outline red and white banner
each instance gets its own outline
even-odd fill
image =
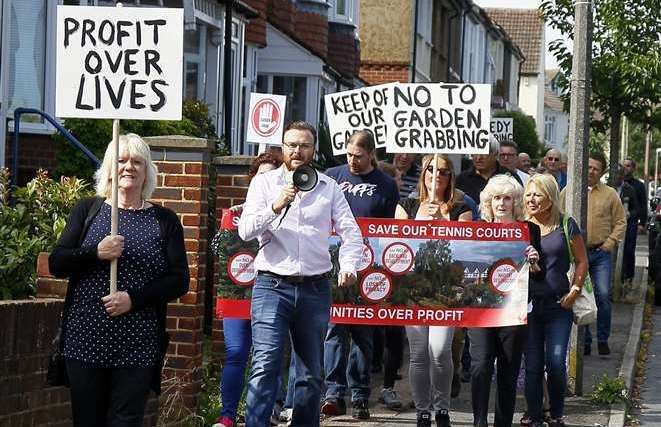
[[[359,218],[358,222],[364,238],[365,247],[356,285],[350,288],[337,288],[335,276],[329,279],[333,288],[333,303],[330,314],[332,323],[384,325],[426,325],[472,327],[488,327],[526,324],[528,308],[528,264],[523,253],[529,244],[529,232],[525,223],[499,224],[479,222],[424,221]],[[237,248],[237,255],[229,256],[228,277],[238,286],[246,286],[251,264],[247,251]],[[217,317],[250,318],[250,300],[218,298],[216,309]],[[329,238],[329,250],[334,272],[339,271],[339,251],[342,244],[336,235]],[[235,216],[226,211],[221,222],[221,228],[235,229],[238,222]]]

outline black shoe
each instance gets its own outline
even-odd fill
[[[607,342],[599,342],[598,345],[598,351],[599,355],[609,355],[611,352]]]
[[[548,422],[548,426],[551,427],[566,427],[566,425],[561,417],[556,419],[552,419]]]
[[[327,416],[338,416],[346,414],[346,404],[344,399],[326,398],[322,404],[321,409],[321,413]]]
[[[370,418],[370,413],[368,407],[368,401],[363,399],[352,402],[352,418],[357,419],[365,420]]]
[[[461,388],[461,382],[459,374],[458,374],[453,375],[453,376],[451,388],[451,396],[452,398],[456,398],[460,394]]]
[[[439,427],[451,427],[449,414],[448,410],[438,410],[435,417],[436,421],[436,426]]]
[[[591,355],[591,346],[589,345],[585,345],[584,348],[584,355],[587,356]]]
[[[431,416],[430,412],[426,411],[419,411],[417,415],[417,427],[431,427]]]

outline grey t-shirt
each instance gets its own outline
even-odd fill
[[[546,270],[546,274],[543,280],[535,280],[531,278],[531,283],[530,290],[532,298],[556,298],[561,296],[569,291],[570,285],[567,275],[570,266],[569,249],[564,234],[562,223],[560,226],[550,233],[541,237],[541,253],[540,262]],[[580,234],[580,229],[573,219],[569,218],[568,225],[568,229],[570,240],[574,236]]]

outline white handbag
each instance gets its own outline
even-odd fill
[[[587,273],[581,292],[575,301],[572,307],[574,315],[573,320],[576,325],[580,326],[592,324],[597,320],[597,307],[592,282],[589,273]],[[570,268],[567,274],[570,285],[572,282],[575,270],[575,259],[571,248],[571,244],[568,229],[568,216],[564,216],[563,221],[563,228],[568,250],[570,262]]]

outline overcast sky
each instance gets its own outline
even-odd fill
[[[481,7],[517,8],[518,9],[528,8],[529,9],[538,7],[541,1],[537,0],[472,0]],[[546,48],[545,68],[548,69],[557,68],[557,62],[553,56],[548,51],[548,44],[549,42],[562,37],[562,35],[556,30],[552,29],[547,26],[546,28],[545,41],[547,49]]]

